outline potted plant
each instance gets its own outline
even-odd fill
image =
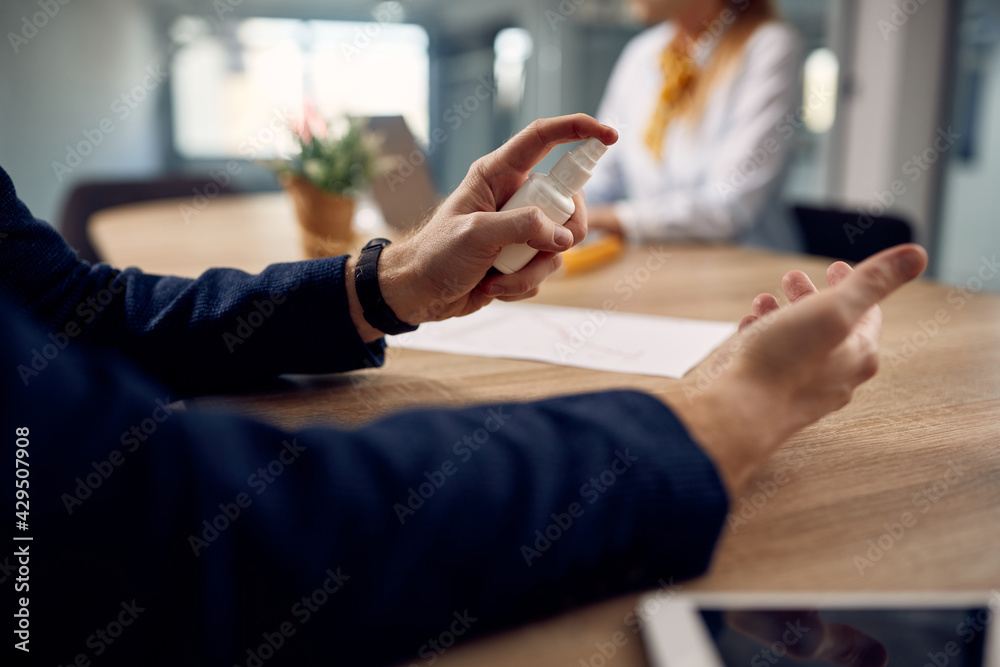
[[[307,111],[307,121],[292,130],[299,149],[298,156],[271,164],[282,186],[292,199],[303,236],[303,247],[307,258],[329,257],[350,252],[354,239],[352,221],[355,209],[355,198],[376,176],[376,166],[380,149],[378,138],[366,130],[363,120],[350,117],[338,123],[328,123]]]

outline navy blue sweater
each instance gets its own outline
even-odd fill
[[[365,345],[352,327],[346,304],[343,258],[272,266],[256,277],[232,270],[214,270],[193,281],[81,263],[49,226],[34,219],[16,196],[7,174],[0,169],[0,389],[0,443],[5,507],[14,507],[15,484],[29,496],[28,530],[9,530],[34,539],[0,546],[0,585],[16,603],[5,607],[6,625],[27,597],[32,662],[112,664],[301,665],[379,664],[408,658],[429,666],[453,642],[609,595],[697,575],[706,568],[728,504],[715,468],[668,408],[649,395],[613,391],[530,403],[400,413],[353,431],[317,427],[292,433],[235,416],[181,410],[171,403],[179,396],[231,386],[286,372],[331,372],[381,364],[383,345]],[[273,313],[247,336],[238,323],[277,295]],[[27,545],[30,575],[21,582],[15,569]],[[28,468],[16,462],[16,449],[26,449]]]

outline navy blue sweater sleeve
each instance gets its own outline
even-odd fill
[[[286,373],[335,372],[383,364],[384,341],[367,345],[359,337],[349,315],[344,272],[347,257],[272,265],[257,276],[233,269],[211,269],[196,279],[147,275],[136,269],[119,270],[104,264],[90,265],[80,259],[51,226],[35,219],[18,198],[7,173],[0,168],[0,287],[12,295],[20,309],[42,324],[51,346],[98,344],[114,348],[176,392],[191,394],[236,387],[245,383]],[[22,350],[17,362],[25,385],[47,361],[44,349]]]
[[[10,352],[42,344],[41,334],[0,304],[0,326],[11,344],[0,348],[3,480],[15,480],[15,429],[23,427],[30,456],[30,529],[30,577],[31,649],[49,664],[71,664],[80,653],[105,664],[298,665],[380,664],[413,657],[426,664],[449,643],[593,599],[695,575],[706,569],[726,511],[728,499],[712,464],[665,405],[644,393],[612,392],[526,403],[400,413],[352,431],[318,427],[291,433],[238,417],[176,409],[168,392],[117,358],[70,350],[25,388]]]

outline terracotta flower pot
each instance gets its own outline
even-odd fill
[[[303,248],[307,258],[311,259],[334,256],[350,253],[354,241],[355,235],[352,229],[352,221],[355,209],[354,199],[330,193],[322,190],[307,180],[297,175],[286,175],[281,178],[282,186],[293,201],[298,221],[302,231]]]

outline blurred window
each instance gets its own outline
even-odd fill
[[[301,121],[309,104],[322,118],[331,119],[341,115],[402,115],[418,140],[427,141],[429,118],[429,74],[428,35],[422,27],[413,24],[378,22],[307,21],[285,19],[253,18],[218,25],[200,17],[180,17],[170,29],[176,52],[172,63],[172,115],[175,150],[184,158],[267,158],[286,153],[293,146],[290,134],[279,130]]]
[[[796,150],[792,157],[782,195],[785,202],[825,202],[837,189],[844,118],[838,114],[838,94],[842,76],[841,63],[849,48],[845,35],[849,33],[853,18],[852,4],[835,0],[777,0],[776,4],[782,17],[795,27],[803,41],[802,87],[797,114],[802,114],[795,138]]]
[[[505,110],[514,111],[520,108],[524,95],[525,76],[526,64],[532,53],[533,41],[530,32],[522,28],[512,27],[500,30],[495,39],[494,46],[495,59],[494,70],[496,89],[496,105]]]
[[[833,127],[836,117],[837,93],[839,78],[839,63],[837,57],[831,49],[824,47],[814,50],[805,60],[803,76],[804,82],[802,111],[804,123],[809,130],[817,134],[825,133]]]
[[[935,261],[936,277],[944,281],[972,286],[978,281],[988,290],[1000,291],[1000,279],[980,280],[990,273],[989,262],[1000,248],[1000,226],[997,222],[997,212],[1000,208],[1000,107],[1000,2],[996,0],[966,0],[961,7],[953,43],[954,53],[950,78],[953,88],[949,120],[941,125],[938,138],[954,142],[954,146],[946,149],[942,187],[938,243]]]

